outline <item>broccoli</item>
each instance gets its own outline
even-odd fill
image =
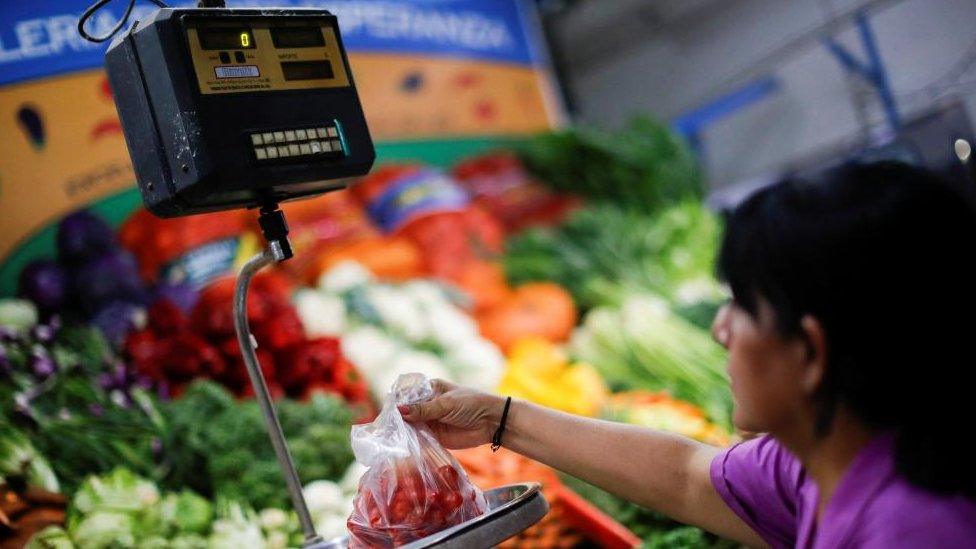
[[[168,482],[171,486],[188,485],[207,495],[220,496],[247,502],[255,508],[284,507],[288,504],[283,477],[275,457],[258,403],[254,401],[237,402],[226,390],[211,382],[197,382],[192,385],[183,398],[170,404],[169,419],[173,430],[171,440],[183,452],[177,452]],[[320,479],[338,480],[353,459],[349,439],[352,415],[346,406],[336,398],[317,395],[306,403],[287,400],[277,402],[279,417],[303,483]]]

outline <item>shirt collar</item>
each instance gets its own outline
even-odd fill
[[[875,437],[861,450],[848,467],[826,507],[819,523],[830,526],[818,529],[816,545],[823,547],[842,547],[853,531],[863,511],[895,474],[894,455],[895,437],[893,433],[884,433]],[[810,510],[815,514],[817,509]]]

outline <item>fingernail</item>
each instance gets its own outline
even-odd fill
[[[397,408],[400,413],[405,416],[410,414],[410,410],[409,406],[405,405],[398,405]]]

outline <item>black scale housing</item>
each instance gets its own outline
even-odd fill
[[[106,67],[143,201],[150,211],[165,218],[242,207],[254,207],[312,195],[346,187],[348,178],[367,174],[375,159],[375,152],[349,66],[335,17],[326,10],[290,9],[191,9],[163,8],[112,41],[106,56]],[[349,79],[348,87],[213,94],[201,93],[194,70],[186,35],[186,22],[203,18],[246,23],[269,18],[326,20],[334,30]],[[248,137],[252,132],[290,127],[307,127],[338,119],[344,131],[348,153],[339,157],[273,162],[257,162]]]

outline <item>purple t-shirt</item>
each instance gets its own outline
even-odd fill
[[[905,547],[950,548],[976,547],[976,501],[960,497],[940,496],[915,486],[897,474],[894,464],[894,438],[888,434],[878,437],[860,452],[842,478],[818,525],[816,517],[818,501],[817,487],[806,473],[798,459],[772,438],[765,436],[736,445],[717,456],[711,464],[711,480],[718,493],[731,509],[773,547],[826,548],[846,547],[889,548]]]

